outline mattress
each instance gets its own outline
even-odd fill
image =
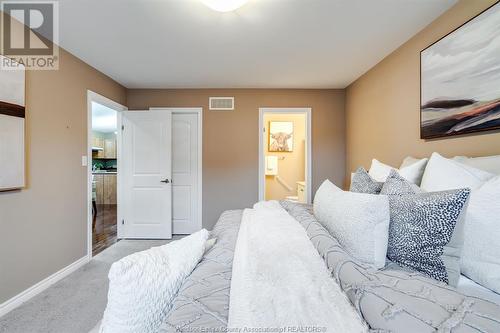
[[[480,291],[468,281],[463,280],[459,287],[460,291],[445,284],[431,279],[419,273],[400,269],[393,265],[389,265],[383,270],[375,270],[358,262],[347,254],[339,244],[315,218],[310,206],[284,201],[280,203],[303,227],[334,278],[372,330],[383,332],[433,332],[437,331],[476,332],[500,332],[500,307],[493,298],[498,295],[484,288]],[[216,245],[207,253],[188,279],[184,283],[179,292],[160,332],[225,332],[227,327],[232,262],[242,211],[229,211],[222,214],[212,233],[217,239]]]

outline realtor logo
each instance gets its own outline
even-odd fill
[[[20,65],[29,70],[58,70],[58,1],[17,1],[1,1],[1,10],[5,13],[2,26],[1,36],[2,40],[1,47],[2,53],[5,57],[0,64],[0,69],[19,69]]]

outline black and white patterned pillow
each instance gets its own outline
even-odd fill
[[[378,182],[372,179],[372,178],[364,168],[360,167],[355,172],[352,177],[350,189],[351,192],[371,194],[379,194],[381,190],[384,183],[382,182]]]
[[[463,236],[463,221],[470,193],[470,189],[464,189],[439,192],[425,193],[417,187],[407,181],[395,172],[390,175],[381,192],[389,195],[391,221],[389,227],[388,258],[399,265],[419,271],[437,280],[453,285],[457,284],[460,273],[460,255]]]

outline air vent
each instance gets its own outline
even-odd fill
[[[225,111],[234,110],[234,97],[210,97],[209,100],[209,109],[212,110],[218,110]]]

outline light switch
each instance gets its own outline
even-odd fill
[[[82,166],[84,167],[88,166],[88,160],[86,155],[85,155],[83,156],[82,157]]]

